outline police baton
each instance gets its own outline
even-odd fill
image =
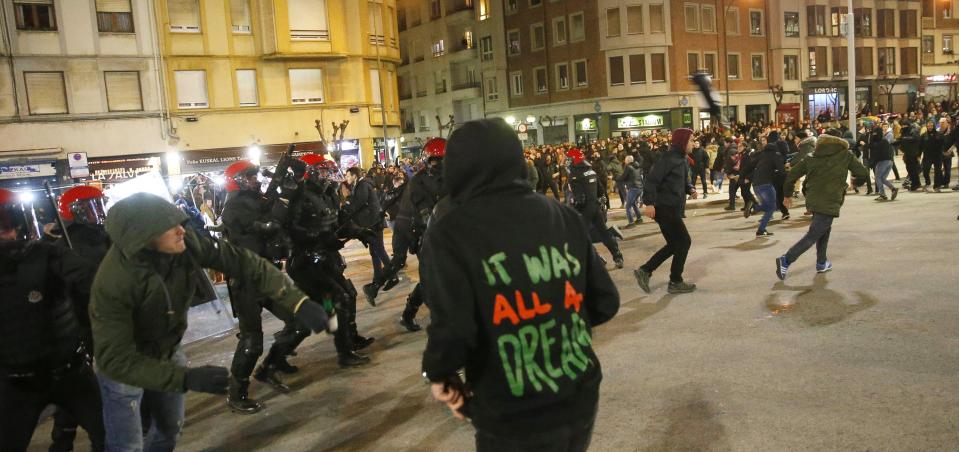
[[[62,232],[63,237],[70,249],[74,248],[65,224],[60,214],[56,199],[49,181],[45,181],[44,186],[47,197],[51,205],[58,224]]]

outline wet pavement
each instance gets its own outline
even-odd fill
[[[959,446],[959,279],[956,272],[959,193],[939,194],[902,193],[896,202],[876,203],[872,197],[849,195],[842,216],[835,221],[830,244],[831,273],[816,275],[813,249],[792,266],[788,280],[781,282],[774,276],[774,259],[801,237],[810,222],[795,206],[792,220],[771,222],[772,238],[754,238],[758,218],[723,212],[718,195],[691,205],[686,215],[693,242],[685,277],[700,286],[692,295],[666,295],[668,264],[653,275],[651,295],[639,291],[631,272],[664,243],[652,221],[625,231],[627,238],[622,244],[628,268],[611,272],[622,294],[620,315],[595,331],[594,339],[605,374],[592,451],[956,450]],[[254,382],[251,395],[267,403],[264,412],[244,417],[227,411],[224,398],[192,393],[188,396],[186,424],[179,451],[472,450],[473,428],[451,416],[431,399],[419,373],[425,333],[406,334],[396,323],[418,268],[412,258],[403,283],[380,296],[377,307],[369,307],[361,296],[358,317],[361,334],[377,337],[370,349],[374,363],[359,369],[339,370],[330,336],[311,336],[291,361],[302,369],[288,380],[295,392],[284,395]],[[213,364],[228,366],[236,343],[233,330],[191,343],[187,348],[192,365]],[[349,273],[358,287],[370,280],[371,268],[366,249],[354,244],[347,248]],[[48,420],[37,430],[31,450],[46,450],[50,427]],[[266,314],[267,342],[282,324]],[[220,328],[221,317],[207,313],[209,332]],[[623,210],[613,211],[614,223],[623,224]],[[424,308],[418,320],[428,323],[428,311]]]

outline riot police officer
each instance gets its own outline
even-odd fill
[[[75,303],[88,303],[90,288],[97,266],[65,248],[39,241],[40,233],[32,208],[18,201],[16,194],[0,188],[0,291],[3,301],[0,305],[0,436],[3,450],[26,451],[41,413],[51,403],[68,412],[88,433],[94,451],[104,450],[104,429],[99,388],[83,340]]]
[[[407,252],[417,253],[429,219],[436,204],[447,193],[442,178],[442,162],[445,155],[446,140],[442,138],[433,138],[425,144],[423,151],[427,158],[427,166],[416,173],[408,183],[401,200],[394,231],[393,257],[387,270],[383,272],[381,280],[364,286],[364,292],[368,299],[375,299],[380,288],[387,290],[398,282],[396,275],[405,264]],[[414,321],[419,308],[424,302],[419,284],[417,284],[409,296],[403,313],[400,320],[401,325],[412,333],[422,328]]]
[[[289,392],[290,388],[277,376],[277,372],[292,374],[299,369],[287,362],[287,354],[292,352],[296,345],[310,334],[305,331],[297,331],[295,324],[283,311],[274,308],[272,300],[261,297],[256,289],[241,279],[231,278],[228,282],[233,313],[239,320],[238,342],[231,367],[231,375],[228,394],[228,405],[232,411],[247,414],[258,412],[264,405],[248,396],[249,378],[263,350],[262,309],[266,309],[285,322],[284,329],[274,334],[275,341],[255,376],[257,380],[267,383],[282,393]],[[226,185],[228,196],[222,215],[226,238],[233,244],[250,250],[280,267],[280,262],[287,254],[283,241],[281,221],[273,218],[283,215],[274,211],[282,208],[279,203],[270,201],[261,193],[258,179],[259,167],[248,161],[239,161],[229,166],[225,171]]]
[[[92,186],[76,186],[64,192],[59,199],[58,208],[61,218],[66,224],[67,235],[70,239],[69,244],[63,237],[55,243],[60,246],[68,249],[71,245],[74,252],[94,265],[98,267],[112,244],[104,228],[105,214],[105,196],[101,190]],[[68,411],[58,408],[54,414],[54,424],[51,433],[51,451],[69,451],[73,449],[78,423]],[[87,350],[93,350],[92,335],[86,303],[75,303],[76,316],[80,325],[81,337]]]
[[[370,357],[356,352],[368,347],[375,339],[358,335],[356,320],[356,290],[351,280],[345,277],[346,264],[339,252],[347,240],[359,237],[359,232],[353,229],[346,215],[341,215],[338,190],[341,183],[333,179],[336,172],[336,164],[317,154],[306,154],[299,159],[306,165],[305,180],[292,196],[286,228],[291,238],[293,251],[286,270],[299,287],[312,297],[323,299],[329,296],[332,300],[339,326],[333,337],[338,356],[338,364],[342,367],[352,367],[369,363]],[[303,339],[298,339],[292,346],[296,346]]]
[[[571,199],[573,207],[579,212],[591,230],[591,235],[595,235],[608,249],[612,255],[617,269],[623,268],[624,263],[622,255],[615,239],[606,226],[605,216],[601,204],[597,174],[586,161],[582,150],[573,147],[566,154],[570,166],[569,175],[569,184],[572,195]]]

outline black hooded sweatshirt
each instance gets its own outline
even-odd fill
[[[466,382],[474,395],[468,402],[468,412],[477,428],[500,435],[516,437],[551,430],[588,418],[595,413],[601,376],[600,365],[591,345],[591,328],[610,320],[619,309],[619,293],[591,244],[585,225],[576,211],[528,189],[521,145],[514,132],[502,119],[470,121],[453,132],[448,145],[444,173],[451,204],[450,210],[432,224],[426,234],[419,274],[432,312],[423,364],[424,374],[432,381],[442,381],[465,367]]]

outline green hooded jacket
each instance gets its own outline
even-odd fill
[[[96,364],[99,372],[112,379],[132,386],[159,391],[185,392],[184,379],[186,368],[178,366],[170,359],[178,347],[187,326],[187,314],[197,284],[196,273],[203,268],[212,268],[233,277],[246,280],[263,295],[272,299],[283,309],[294,314],[306,297],[293,283],[291,279],[267,261],[244,249],[198,234],[187,226],[185,235],[186,251],[177,255],[165,254],[149,249],[153,240],[168,230],[187,221],[188,217],[172,204],[157,196],[140,193],[118,202],[110,211],[106,221],[106,229],[113,242],[98,270],[91,291],[90,317],[94,339]]]
[[[847,173],[851,171],[854,177],[862,179],[868,177],[869,172],[849,150],[849,143],[843,139],[829,135],[823,135],[818,138],[813,155],[803,159],[791,168],[785,186],[792,187],[802,176],[806,176],[806,207],[810,212],[823,214],[838,217],[843,203],[848,186],[846,182]]]

